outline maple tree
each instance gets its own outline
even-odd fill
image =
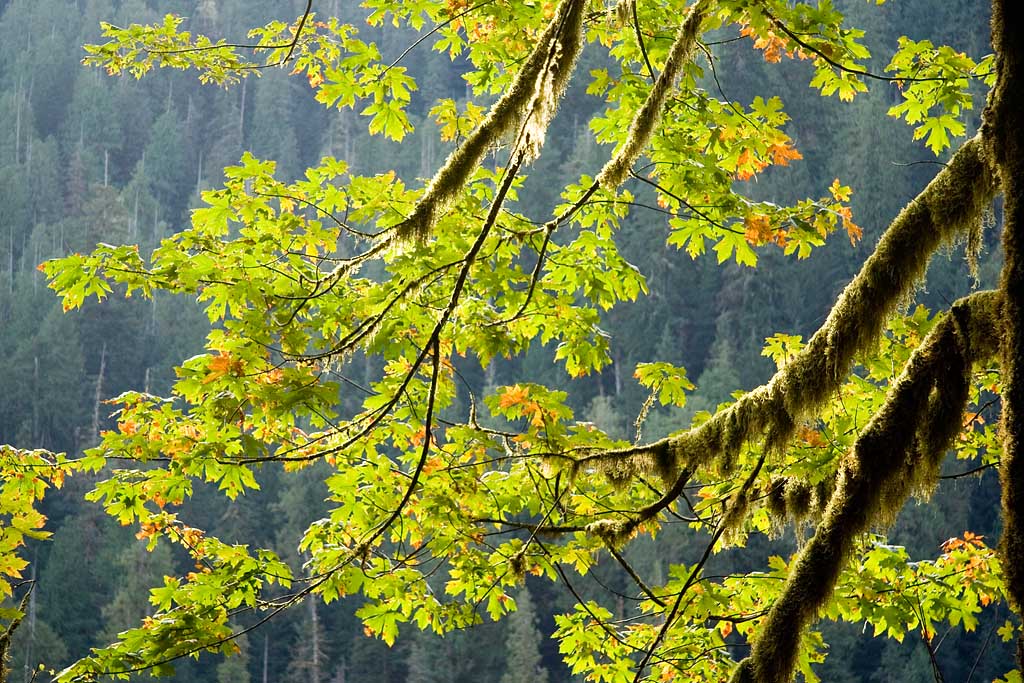
[[[981,608],[1006,599],[1018,612],[1024,603],[1024,535],[1020,530],[1024,338],[1020,134],[1024,100],[1020,9],[1004,0],[993,1],[995,55],[979,59],[924,41],[901,41],[884,77],[902,83],[901,102],[892,108],[938,154],[966,132],[961,119],[977,82],[991,87],[981,132],[961,145],[926,189],[900,213],[812,339],[777,334],[766,345],[779,370],[768,383],[652,444],[639,439],[643,417],[653,405],[682,405],[692,385],[684,370],[661,361],[639,365],[634,376],[651,394],[638,419],[638,443],[619,442],[592,425],[576,422],[564,392],[524,381],[477,398],[460,376],[460,365],[491,363],[548,343],[569,376],[582,376],[608,366],[610,342],[598,327],[602,311],[645,293],[645,278],[620,255],[615,235],[635,199],[626,180],[652,187],[667,219],[667,241],[690,255],[754,266],[761,248],[803,258],[838,229],[855,242],[863,235],[848,205],[851,190],[836,179],[822,197],[781,205],[747,197],[749,181],[768,168],[800,161],[779,98],[726,103],[702,87],[704,34],[727,29],[751,39],[769,63],[793,58],[813,63],[812,87],[847,101],[866,89],[868,51],[832,5],[740,0],[603,4],[582,0],[553,2],[366,0],[370,23],[424,28],[434,50],[469,64],[465,78],[486,106],[442,99],[432,109],[442,137],[459,143],[424,188],[393,173],[362,177],[331,157],[293,183],[276,179],[274,163],[246,155],[192,214],[192,224],[144,257],[135,246],[104,245],[42,265],[69,310],[94,297],[172,292],[197,297],[211,321],[207,353],[181,362],[172,397],[128,391],[113,401],[119,425],[81,457],[1,449],[3,527],[0,590],[7,595],[26,564],[18,550],[25,536],[45,537],[37,500],[69,472],[104,473],[88,497],[149,544],[174,543],[195,559],[195,570],[151,590],[152,616],[56,675],[60,682],[167,672],[177,658],[231,648],[241,618],[249,631],[313,594],[327,602],[361,592],[365,629],[392,644],[402,623],[442,633],[511,612],[517,586],[527,572],[573,585],[573,578],[638,535],[652,535],[696,491],[690,524],[706,534],[703,558],[653,587],[635,573],[641,618],[620,623],[600,604],[581,599],[574,612],[560,616],[556,635],[567,664],[592,680],[788,681],[824,656],[816,618],[865,622],[897,640],[914,630],[929,643],[939,622],[972,627]],[[407,111],[417,82],[347,23],[313,14],[311,1],[301,18],[252,30],[252,45],[236,45],[181,30],[181,17],[152,26],[104,27],[107,43],[87,47],[87,63],[140,77],[156,66],[196,70],[202,80],[228,84],[271,66],[304,76],[324,106],[358,108],[372,133],[400,140],[413,129]],[[258,490],[258,468],[280,465],[289,472],[318,461],[328,462],[332,512],[295,541],[309,560],[298,572],[270,551],[226,543],[190,523],[188,501],[201,482],[233,497]],[[949,450],[1002,469],[1004,535],[998,554],[971,532],[951,537],[936,560],[915,562],[871,532],[890,521],[910,495],[928,493]],[[540,156],[557,106],[574,78],[608,105],[590,124],[595,139],[614,148],[606,165],[567,181],[559,204],[540,222],[514,210],[529,164]],[[982,215],[998,193],[1003,199],[1005,265],[999,290],[973,293],[940,315],[895,315],[939,247],[961,239],[976,243]],[[705,575],[709,555],[794,521],[815,530],[793,559],[773,558],[763,571],[721,578]],[[366,387],[344,374],[356,354],[377,359],[380,371]],[[576,62],[585,45],[602,46],[612,67],[577,74]],[[996,393],[1002,397],[1002,427],[965,416]],[[730,649],[740,636],[753,647],[738,663]],[[1008,620],[999,636],[1020,641],[1020,627]],[[438,591],[430,579],[442,565],[448,579]],[[497,147],[504,166],[481,163]],[[1001,374],[981,365],[997,357]],[[15,626],[21,610],[2,613]]]

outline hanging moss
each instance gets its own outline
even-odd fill
[[[798,526],[820,517],[832,493],[832,478],[827,478],[816,485],[794,477],[777,477],[772,480],[766,499],[766,507],[780,533],[787,523],[795,522]]]
[[[672,485],[680,475],[680,472],[677,460],[668,449],[662,449],[651,453],[653,464],[652,470],[661,480],[665,485]]]
[[[603,519],[589,524],[586,528],[587,533],[602,539],[607,545],[613,548],[619,548],[624,543],[631,538],[635,529],[635,524],[628,521]]]
[[[702,468],[715,461],[728,472],[741,445],[764,437],[768,448],[779,452],[791,438],[796,423],[810,416],[834,394],[851,367],[855,354],[875,343],[889,317],[922,279],[933,251],[970,231],[981,219],[996,190],[979,137],[965,143],[933,181],[896,217],[857,276],[846,286],[826,320],[802,351],[766,384],[744,395],[736,402],[693,430],[644,446],[610,451],[585,459],[589,463],[642,459],[668,451],[678,467]]]
[[[750,681],[758,683],[788,683],[792,679],[803,632],[826,602],[858,536],[872,525],[894,518],[918,480],[915,474],[939,460],[958,432],[968,395],[967,389],[972,361],[985,359],[995,351],[992,341],[974,346],[972,340],[995,339],[997,294],[986,291],[956,302],[950,315],[939,322],[911,358],[883,405],[857,440],[852,453],[841,463],[833,494],[816,531],[794,563],[784,589],[766,617],[750,655],[735,671],[732,682]],[[924,426],[931,419],[941,419],[941,424]]]
[[[731,542],[737,538],[741,532],[742,526],[750,509],[751,495],[746,490],[741,490],[731,497],[726,507],[725,513],[719,523],[726,532],[726,540]]]
[[[569,81],[583,42],[582,24],[586,0],[563,0],[545,31],[537,38],[535,46],[509,89],[490,109],[485,119],[457,149],[451,153],[431,181],[409,217],[396,226],[398,239],[416,238],[424,239],[431,231],[436,221],[462,189],[489,149],[509,133],[516,132],[518,147],[524,162],[532,160],[539,152],[547,128]]]
[[[790,478],[786,485],[785,496],[787,513],[790,518],[796,521],[802,521],[811,515],[815,502],[813,486],[794,478]]]
[[[522,550],[512,555],[509,559],[509,569],[511,573],[517,581],[522,581],[525,577],[527,566],[525,548]]]
[[[673,89],[684,65],[692,59],[703,20],[708,12],[708,0],[698,0],[680,26],[665,63],[648,96],[633,118],[625,141],[614,156],[608,161],[597,176],[597,180],[606,190],[614,190],[625,180],[634,164],[648,143],[660,119],[665,102]],[[629,11],[629,5],[625,5],[625,11]]]
[[[786,495],[785,491],[788,478],[784,477],[776,477],[771,480],[765,501],[765,506],[774,522],[781,527],[787,520],[787,508]]]

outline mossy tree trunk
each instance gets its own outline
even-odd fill
[[[985,113],[983,133],[1004,195],[1004,243],[1005,261],[1000,284],[1003,301],[1003,326],[1001,338],[1001,362],[1003,377],[1003,406],[1002,411],[1004,446],[1001,464],[1003,531],[1001,543],[1002,561],[1009,600],[1018,614],[1024,610],[1024,521],[1021,517],[1024,500],[1024,358],[1024,39],[1024,7],[1015,0],[993,0],[992,37],[998,60],[998,79]],[[1024,668],[1024,638],[1020,638],[1017,649],[1018,665]]]

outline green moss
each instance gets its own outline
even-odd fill
[[[860,435],[851,454],[840,465],[834,492],[815,532],[794,563],[783,593],[770,610],[746,666],[757,683],[787,683],[791,680],[800,645],[800,636],[825,604],[857,538],[871,526],[894,518],[915,485],[920,485],[919,470],[931,471],[958,432],[967,398],[967,383],[972,361],[985,359],[992,346],[973,347],[969,340],[994,331],[991,313],[994,293],[985,291],[955,303],[951,314],[939,322],[910,359],[883,406]],[[813,499],[802,487],[786,498],[787,512],[791,513]]]
[[[994,181],[979,137],[965,143],[933,181],[895,219],[857,276],[846,286],[826,320],[804,349],[766,384],[750,392],[706,422],[685,433],[645,446],[606,452],[591,460],[624,460],[647,457],[652,452],[668,447],[679,467],[700,469],[714,462],[725,472],[731,471],[740,446],[763,437],[770,452],[780,452],[791,438],[796,424],[812,415],[835,393],[851,367],[855,354],[875,344],[889,317],[917,286],[934,251],[970,231],[981,219],[995,192]]]
[[[1020,39],[1024,24],[1019,4],[1005,0],[993,0],[992,38],[997,57],[997,80],[984,113],[982,129],[1004,193],[1004,212],[1003,252],[1005,259],[1000,281],[1000,290],[1003,295],[1001,318],[1001,368],[1003,381],[1002,412],[1003,452],[1000,465],[1001,501],[1003,531],[1000,543],[1001,563],[1004,571],[1008,602],[1019,613],[1024,612],[1024,520],[1021,516],[1024,509],[1024,366],[1024,45]],[[1018,640],[1018,664],[1024,668],[1024,640]]]
[[[750,508],[750,496],[748,492],[744,490],[740,490],[730,499],[723,517],[719,524],[726,530],[727,538],[732,538],[734,534],[740,530],[746,518]]]
[[[788,518],[787,510],[786,489],[788,478],[784,477],[776,477],[771,480],[765,500],[765,506],[773,520],[780,527],[785,524]]]
[[[509,568],[511,573],[517,580],[522,581],[525,576],[527,568],[527,563],[525,553],[525,549],[512,555],[509,559]]]
[[[665,447],[653,449],[651,454],[653,461],[652,470],[666,486],[671,486],[680,475],[680,469],[678,461],[671,449]]]
[[[569,81],[582,45],[582,24],[586,0],[563,0],[547,28],[537,39],[535,46],[508,90],[491,108],[484,120],[456,150],[451,153],[431,181],[410,215],[396,227],[398,239],[426,239],[437,220],[459,193],[488,150],[508,134],[515,132],[517,147],[523,154],[523,161],[528,161],[536,156],[543,142],[545,132]]]
[[[624,543],[631,538],[636,528],[636,524],[629,521],[604,519],[589,524],[586,528],[586,532],[601,539],[612,548],[619,548]]]
[[[807,483],[791,477],[787,484],[785,492],[785,497],[788,516],[795,521],[802,521],[808,518],[812,513],[814,506],[814,490],[812,486]]]
[[[605,165],[597,176],[598,181],[606,190],[614,190],[625,180],[634,164],[647,145],[661,118],[661,112],[685,64],[691,60],[696,47],[701,25],[708,10],[708,0],[698,0],[680,26],[661,72],[644,102],[632,120],[626,140],[615,154]]]

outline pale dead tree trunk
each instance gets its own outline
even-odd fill
[[[311,624],[311,656],[310,683],[321,683],[321,652],[319,626],[319,619],[317,607],[317,602],[313,595],[306,599],[309,605]]]
[[[14,246],[13,223],[9,228],[9,242],[8,265],[8,270],[9,278],[8,282],[9,288],[9,294],[13,295],[13,285],[15,273],[14,270]]]
[[[15,135],[14,158],[14,163],[17,164],[20,162],[20,148],[21,126],[21,112],[22,108],[21,103],[22,99],[21,94],[22,81],[20,77],[15,94],[15,106],[16,110],[15,123]]]
[[[38,443],[39,439],[39,360],[38,356],[33,356],[33,406],[32,429],[33,440]]]
[[[134,196],[133,215],[131,223],[131,240],[137,240],[138,230],[139,204],[141,190],[139,186],[136,186],[136,190]]]
[[[92,424],[91,429],[91,444],[95,446],[99,441],[100,409],[102,402],[103,381],[105,372],[106,356],[106,343],[104,343],[101,350],[99,370],[96,381],[94,396],[94,407]]]
[[[263,652],[262,679],[262,683],[269,683],[268,675],[269,661],[269,636],[265,635],[264,639]]]
[[[238,127],[239,142],[244,148],[244,131],[246,107],[246,101],[247,79],[243,79],[242,82],[240,97],[240,111]]]
[[[199,151],[197,168],[196,191],[197,198],[200,194],[202,189],[203,163],[203,151],[202,147]]]

